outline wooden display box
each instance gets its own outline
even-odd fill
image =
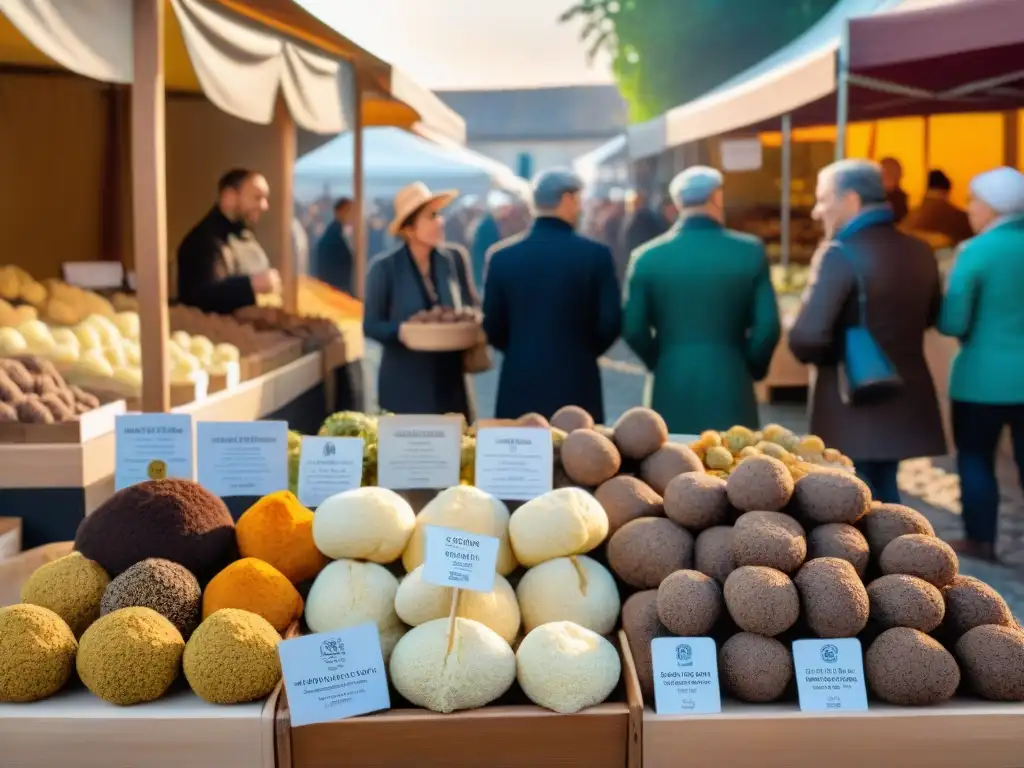
[[[1024,704],[999,703],[960,698],[935,707],[901,707],[870,701],[868,712],[836,714],[801,713],[796,702],[752,704],[725,699],[720,715],[657,715],[649,702],[642,710],[642,764],[644,768],[714,768],[863,768],[867,766],[885,766],[941,768],[1017,768],[1024,765]],[[629,659],[624,666],[636,680],[628,644],[622,637],[622,646]]]
[[[583,768],[640,768],[639,755],[640,698],[635,679],[624,674],[623,682],[607,702],[572,715],[561,715],[528,703],[517,686],[496,705],[444,715],[416,708],[402,708],[336,722],[290,728],[286,695],[281,695],[278,713],[278,768],[412,768],[463,766],[467,768],[540,768],[544,766],[579,766]]]
[[[115,416],[126,413],[127,405],[125,400],[115,400],[81,415],[74,421],[50,424],[0,423],[0,443],[31,443],[35,444],[72,443],[84,443],[113,431],[115,426]]]
[[[0,765],[24,768],[56,768],[63,765],[78,768],[113,768],[119,766],[145,766],[149,768],[223,768],[234,765],[249,768],[276,768],[275,721],[278,691],[265,701],[223,707],[204,702],[185,687],[154,702],[122,708],[105,702],[80,687],[67,690],[39,703],[0,704]]]
[[[250,356],[248,367],[248,378],[254,378],[265,374],[294,362],[303,356],[303,341],[296,339],[289,339],[261,351],[258,355]]]

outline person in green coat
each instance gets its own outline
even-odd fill
[[[706,429],[724,430],[737,424],[755,429],[760,423],[753,383],[764,378],[781,334],[778,307],[763,243],[755,237],[724,228],[723,175],[711,167],[697,166],[681,172],[670,185],[670,194],[680,211],[679,221],[665,234],[636,249],[631,257],[625,290],[622,337],[653,375],[653,387],[649,389],[650,406],[663,416],[672,434],[698,434]]]
[[[959,553],[991,561],[996,559],[1000,494],[996,473],[996,453],[1004,427],[1010,427],[1015,457],[1019,470],[1024,459],[1024,301],[1020,298],[1024,287],[1024,173],[1004,166],[984,173],[971,180],[968,215],[977,235],[962,245],[950,274],[938,324],[939,331],[960,341],[960,350],[952,362],[949,392],[961,490],[962,515],[966,539],[951,543]]]

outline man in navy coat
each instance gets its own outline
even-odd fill
[[[488,255],[484,299],[484,327],[490,344],[503,353],[495,417],[512,419],[533,411],[549,418],[562,406],[577,405],[588,411],[599,424],[605,420],[598,360],[619,336],[621,316],[620,290],[610,249],[575,232],[581,210],[582,181],[569,170],[550,170],[541,174],[533,181],[533,201],[537,219],[529,231],[497,245]]]

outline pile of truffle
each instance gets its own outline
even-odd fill
[[[76,386],[68,385],[61,374],[51,362],[33,357],[0,358],[0,423],[51,424],[72,421],[82,414],[99,407],[100,403],[96,397]]]
[[[979,580],[958,574],[958,557],[921,514],[905,506],[873,503],[867,486],[847,471],[817,468],[795,480],[785,464],[771,456],[744,456],[725,481],[701,470],[680,474],[667,483],[662,497],[633,478],[614,478],[596,491],[612,520],[624,521],[608,540],[607,555],[611,569],[632,594],[623,605],[622,622],[646,697],[653,698],[651,640],[664,636],[711,636],[719,643],[719,674],[724,693],[742,701],[769,702],[795,696],[791,641],[803,638],[860,638],[863,647],[867,685],[876,698],[893,704],[924,706],[947,701],[961,689],[992,700],[1024,701],[1024,634],[1001,595]]]
[[[292,542],[304,540],[272,521],[276,508],[272,500],[236,526],[222,501],[191,481],[168,479],[137,484],[115,494],[80,525],[72,554],[41,566],[23,585],[20,604],[0,609],[0,702],[25,702],[43,699],[65,688],[74,675],[97,697],[122,706],[160,699],[183,676],[196,695],[211,703],[232,704],[265,698],[282,678],[276,649],[283,631],[302,613],[302,600],[289,577],[299,580],[315,575],[294,561],[278,560],[277,568],[259,557],[274,557],[278,551],[277,536],[284,535]],[[306,513],[308,530],[313,515],[293,501],[293,507]],[[275,518],[292,523],[291,511]],[[296,544],[288,543],[288,554],[296,552]]]
[[[319,317],[309,317],[288,312],[282,309],[273,307],[251,306],[236,311],[233,317],[240,322],[248,325],[259,331],[275,331],[303,341],[307,349],[321,348],[343,337],[336,323],[328,319]]]
[[[324,632],[372,622],[377,625],[391,684],[408,703],[442,713],[485,706],[508,694],[515,684],[535,704],[565,714],[604,702],[620,681],[621,666],[617,648],[603,636],[614,632],[621,606],[614,578],[603,566],[583,555],[602,545],[608,533],[608,516],[590,493],[576,488],[558,489],[528,502],[511,514],[503,502],[472,486],[462,485],[442,491],[416,515],[407,501],[393,491],[374,487],[360,488],[328,498],[316,511],[311,535],[318,550],[333,560],[317,577],[308,594],[304,620],[312,632]],[[452,621],[453,589],[428,583],[423,576],[428,526],[439,526],[499,539],[494,588],[488,593],[460,590]],[[519,576],[516,589],[509,581]]]

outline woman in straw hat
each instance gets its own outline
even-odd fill
[[[394,198],[394,217],[389,226],[389,232],[403,241],[396,249],[376,256],[369,265],[366,279],[364,313],[364,334],[382,345],[382,355],[378,378],[378,404],[381,409],[395,413],[416,414],[461,413],[470,421],[474,419],[472,399],[461,352],[426,352],[409,349],[403,342],[400,325],[418,312],[436,307],[479,307],[479,300],[470,271],[468,255],[461,247],[444,243],[444,219],[441,211],[459,195],[454,190],[433,193],[420,181],[402,188]]]

